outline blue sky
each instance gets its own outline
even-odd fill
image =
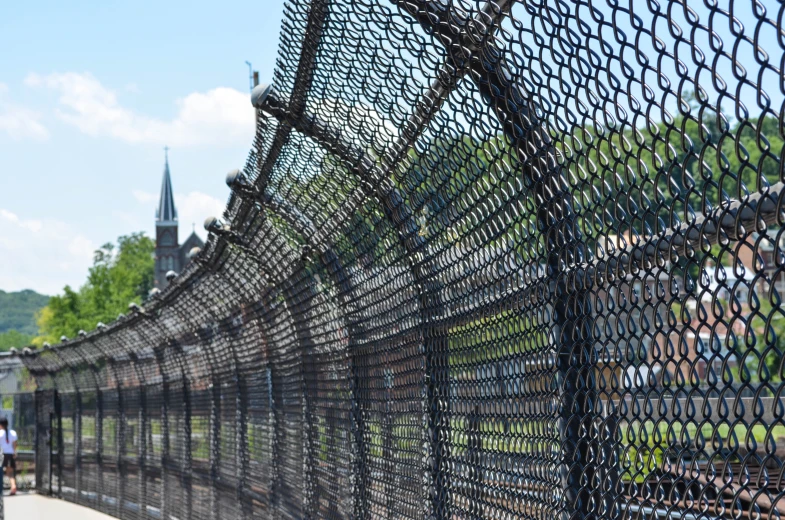
[[[253,115],[248,96],[248,72],[244,60],[250,60],[263,79],[271,77],[277,55],[283,0],[266,0],[254,2],[143,1],[127,2],[20,2],[6,5],[0,18],[0,188],[0,290],[32,289],[52,295],[66,284],[77,286],[83,282],[95,248],[123,234],[141,230],[154,233],[154,212],[162,174],[165,144],[170,147],[170,163],[181,222],[181,241],[189,234],[194,221],[200,234],[203,218],[221,211],[229,191],[222,182],[226,171],[243,165],[253,138]]]
[[[0,24],[0,290],[31,288],[50,295],[59,292],[65,284],[81,285],[96,248],[122,234],[142,230],[152,235],[165,146],[170,146],[170,163],[183,240],[194,223],[199,234],[204,217],[221,213],[229,190],[222,184],[226,171],[243,166],[253,138],[253,113],[249,100],[246,60],[251,60],[264,82],[273,76],[284,0],[208,2],[169,1],[163,4],[146,0],[134,2],[23,2],[4,6]],[[698,80],[712,102],[720,99],[732,119],[732,96],[738,96],[754,118],[763,113],[753,88],[740,86],[727,55],[715,67],[727,84],[727,94],[721,95],[704,65]],[[634,4],[643,26],[653,26],[671,52],[677,50],[688,67],[682,78],[684,90],[694,90],[696,68],[685,40],[676,45],[665,24],[664,7],[640,2]],[[619,56],[631,65],[634,78],[641,72],[629,47],[623,55],[615,38],[582,7],[579,15],[583,29],[602,36],[611,50],[606,66],[621,78]],[[513,7],[513,14],[527,29],[517,37],[532,48],[559,49],[534,40],[550,31],[545,19],[531,18],[522,5]],[[701,21],[713,20],[713,29],[729,50],[736,39],[729,19],[696,0],[689,3]],[[549,51],[528,63],[531,74],[548,77],[554,93],[563,79],[552,76],[552,70],[565,71]],[[763,10],[752,8],[752,0],[734,3],[749,40],[755,35]],[[751,77],[761,69],[750,41],[733,48],[737,66],[749,66]],[[769,68],[761,81],[771,97],[770,113],[784,102],[775,73]],[[671,93],[666,96],[651,71],[644,79],[666,109],[676,114],[676,97]],[[776,29],[765,23],[757,37],[760,43],[776,38]],[[623,97],[602,99],[609,112],[631,101]],[[613,18],[612,0],[597,3],[606,23]],[[694,31],[695,42],[708,53],[708,31]],[[584,101],[593,84],[587,80],[571,94]],[[672,58],[661,63],[663,73],[678,82]],[[689,31],[690,25],[680,10],[671,10],[672,19]],[[769,20],[776,17],[776,1],[763,0]],[[638,50],[654,58],[657,54],[644,37]],[[635,32],[617,11],[618,23],[632,36]],[[596,38],[589,41],[597,56],[604,54]],[[643,99],[639,86],[632,87],[632,95]],[[649,9],[660,10],[656,19]]]

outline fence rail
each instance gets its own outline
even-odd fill
[[[44,350],[23,352],[21,359],[36,381],[37,471],[38,488],[127,519],[373,518],[464,519],[780,518],[785,512],[785,307],[785,169],[784,7],[781,3],[735,0],[642,2],[534,0],[392,0],[388,1],[288,0],[272,84],[258,86],[250,96],[258,127],[246,166],[227,175],[232,194],[223,217],[209,221],[207,245],[169,285],[113,323]]]

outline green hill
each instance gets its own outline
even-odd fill
[[[0,290],[0,334],[11,330],[15,330],[21,333],[29,335],[35,335],[39,332],[35,320],[35,313],[43,307],[47,305],[50,297],[39,294],[31,290],[24,290],[17,292],[7,292]]]

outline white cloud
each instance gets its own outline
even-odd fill
[[[136,189],[132,190],[132,194],[137,201],[141,203],[145,204],[156,201],[157,197],[154,193],[146,192],[142,190]]]
[[[6,84],[0,83],[0,133],[5,133],[15,140],[26,138],[41,140],[48,138],[49,134],[47,130],[40,121],[41,119],[41,114],[18,105],[10,101],[8,94],[9,90]]]
[[[209,195],[195,191],[185,194],[175,194],[175,202],[177,209],[179,222],[181,230],[181,241],[191,234],[192,226],[197,230],[197,233],[204,237],[203,227],[203,223],[207,217],[213,216],[221,218],[226,205],[226,201],[222,201]]]
[[[59,220],[37,219],[23,217],[0,207],[0,221],[3,231],[0,241],[0,288],[13,291],[30,288],[46,294],[55,294],[61,292],[64,285],[68,284],[77,287],[84,282],[87,269],[92,263],[93,253],[97,247],[91,240]]]
[[[70,225],[62,220],[38,218],[34,215],[18,213],[0,206],[0,288],[12,291],[30,288],[45,294],[61,294],[64,285],[68,284],[76,288],[85,282],[88,267],[92,266],[94,251],[99,247],[84,230]],[[198,234],[203,238],[206,234],[201,226],[206,217],[222,215],[226,201],[198,191],[174,194],[179,216],[181,242],[191,234],[192,222]],[[133,231],[153,222],[139,215],[151,216],[153,212],[141,207],[152,209],[157,202],[159,196],[140,190],[134,190],[133,195],[140,205],[128,212],[113,210],[110,214]]]
[[[41,221],[37,220],[22,220],[14,213],[4,209],[0,208],[0,218],[6,221],[33,232],[36,233],[40,231],[42,227]]]
[[[116,139],[133,144],[140,143],[166,144],[174,146],[231,145],[250,142],[254,131],[254,113],[247,94],[231,88],[220,87],[204,92],[194,92],[177,101],[178,113],[172,120],[164,120],[137,113],[121,105],[115,92],[104,86],[91,74],[69,73],[54,73],[43,77],[33,73],[24,80],[28,86],[48,88],[59,93],[57,116],[65,122],[92,136],[110,136]]]
[[[129,229],[141,229],[144,227],[145,223],[140,219],[138,214],[136,213],[129,212],[117,210],[112,210],[111,215],[125,224]]]
[[[226,202],[207,194],[195,190],[188,193],[175,193],[175,204],[177,209],[181,240],[185,240],[193,229],[204,238],[206,234],[203,230],[203,223],[206,218],[212,216],[221,217],[226,207]],[[140,190],[131,190],[136,201],[146,206],[154,206],[158,201],[158,195]]]
[[[71,239],[68,245],[68,249],[73,257],[92,260],[97,247],[90,240],[82,235],[77,235]]]

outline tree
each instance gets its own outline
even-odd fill
[[[91,330],[99,322],[109,322],[115,319],[119,313],[125,312],[130,302],[140,303],[144,297],[154,285],[154,242],[142,232],[119,237],[117,246],[107,243],[94,253],[94,264],[89,270],[87,281],[77,292],[69,286],[64,287],[63,294],[50,298],[48,305],[39,312],[37,319],[41,334],[34,342],[41,345],[44,341],[55,342],[62,336],[73,337],[81,330]]]
[[[32,335],[21,333],[15,330],[10,330],[0,334],[0,352],[5,352],[9,350],[13,347],[20,348],[30,345],[33,339]]]
[[[38,331],[35,319],[35,314],[48,303],[49,297],[35,292],[31,290],[24,290],[16,292],[7,292],[0,290],[0,333],[14,330],[24,334],[35,335]]]

